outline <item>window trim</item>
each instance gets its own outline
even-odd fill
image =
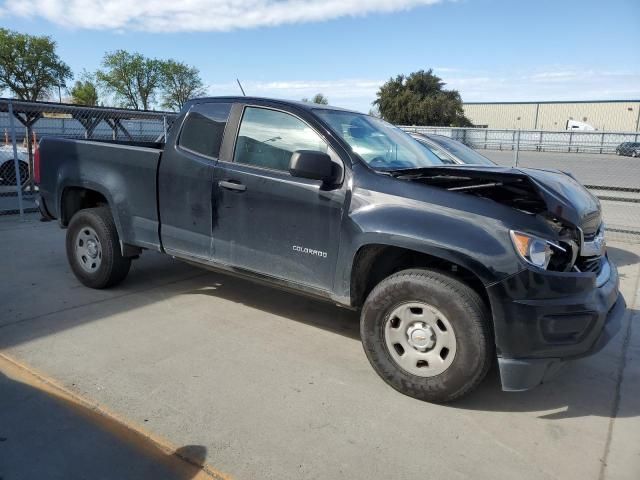
[[[177,150],[186,152],[204,159],[211,160],[215,162],[219,161],[220,154],[225,138],[233,105],[233,103],[221,102],[203,102],[201,103],[194,103],[185,114],[180,125],[180,129],[175,144]],[[180,142],[184,128],[188,118],[196,107],[201,106],[202,105],[229,105],[229,110],[220,142],[220,147],[218,150],[218,156],[216,157],[202,153],[187,147],[183,146]]]
[[[446,155],[447,155],[454,165],[463,165],[464,163],[458,158],[442,146],[438,144],[430,139],[426,137],[422,137],[418,139],[414,137],[417,141],[427,145],[430,147],[437,149],[441,151]],[[437,154],[432,150],[433,154],[440,158],[438,154]]]
[[[345,165],[343,160],[327,140],[325,136],[300,116],[290,111],[275,107],[252,104],[242,104],[242,113],[238,122],[233,143],[233,148],[231,154],[231,160],[225,163],[233,164],[255,169],[284,174],[292,178],[298,178],[292,176],[288,170],[283,170],[260,166],[252,164],[236,162],[235,160],[235,156],[239,135],[247,108],[253,108],[276,111],[277,112],[292,116],[299,120],[318,135],[322,141],[326,143],[328,150],[335,154],[331,157],[337,159],[342,165],[343,172],[345,169]]]

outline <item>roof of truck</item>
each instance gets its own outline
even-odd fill
[[[193,103],[199,103],[203,101],[223,101],[243,103],[252,102],[265,102],[283,105],[292,105],[303,109],[310,110],[318,109],[342,111],[346,112],[361,113],[353,110],[328,105],[318,104],[312,102],[308,102],[291,100],[270,98],[266,97],[244,96],[217,96],[213,97],[200,97],[189,100],[188,104]]]

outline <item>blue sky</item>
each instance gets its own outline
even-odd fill
[[[0,26],[20,31],[51,36],[58,44],[60,56],[78,73],[98,68],[104,52],[122,48],[158,58],[174,58],[198,67],[211,95],[239,94],[235,79],[239,76],[248,94],[298,99],[322,91],[333,104],[368,112],[379,85],[396,74],[431,68],[468,101],[499,101],[640,98],[640,0],[587,1],[411,0],[105,0],[88,9],[84,0],[0,0]]]

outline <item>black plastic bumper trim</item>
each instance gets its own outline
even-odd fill
[[[498,358],[501,382],[503,391],[517,392],[529,390],[553,378],[568,361],[597,353],[605,347],[617,334],[621,330],[623,317],[626,311],[626,304],[623,296],[619,295],[616,302],[607,315],[607,320],[599,337],[589,351],[579,356],[563,358],[524,358],[520,359]]]

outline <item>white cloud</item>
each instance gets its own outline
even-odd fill
[[[347,16],[358,16],[370,13],[383,13],[410,9],[415,7],[439,3],[444,0],[101,0],[4,0],[0,10],[4,16],[13,15],[26,18],[41,17],[59,25],[77,28],[92,29],[136,30],[160,32],[195,31],[221,31],[306,22],[317,22]]]

